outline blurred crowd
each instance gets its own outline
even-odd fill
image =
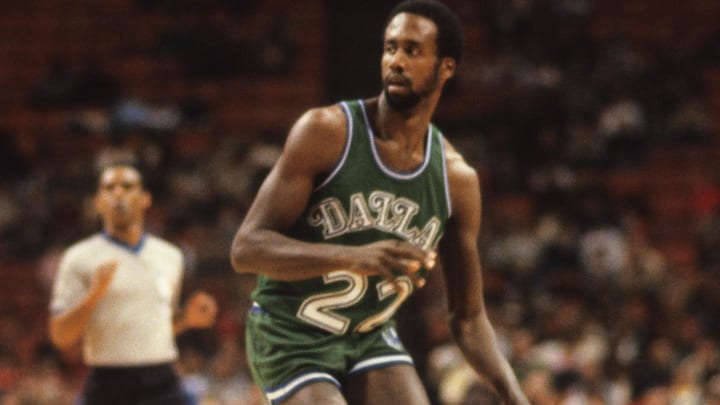
[[[447,1],[462,14],[468,33],[467,55],[457,77],[444,94],[436,122],[482,176],[484,199],[481,245],[488,308],[502,346],[535,405],[720,405],[720,177],[717,109],[705,73],[720,68],[720,33],[710,33],[689,43],[680,25],[667,41],[635,37],[619,27],[604,27],[598,36],[600,1],[584,0]],[[149,215],[149,230],[180,244],[186,256],[187,290],[203,288],[216,295],[221,308],[218,326],[211,332],[190,331],[178,337],[182,355],[177,365],[188,391],[200,404],[253,405],[262,403],[244,362],[243,322],[254,278],[232,274],[227,257],[231,240],[259,184],[279,154],[284,134],[275,132],[264,141],[218,126],[213,101],[223,77],[255,74],[269,79],[291,74],[293,63],[303,56],[293,51],[293,35],[278,25],[248,46],[210,24],[166,30],[150,54],[158,63],[171,59],[184,67],[178,78],[198,85],[180,99],[161,94],[131,94],[120,79],[96,66],[76,66],[73,61],[53,60],[27,93],[25,108],[41,112],[66,111],[52,136],[22,136],[0,126],[0,252],[3,283],[29,283],[34,289],[0,306],[0,404],[56,405],[72,403],[86,371],[73,356],[61,356],[48,344],[45,327],[48,292],[62,249],[98,227],[91,200],[98,168],[115,159],[134,161],[142,168],[155,201]],[[450,339],[440,270],[399,312],[399,328],[437,405],[498,404],[496,398],[467,366]],[[136,13],[195,13],[199,4],[189,1],[135,1]],[[263,14],[260,2],[216,2],[211,6],[229,19]],[[657,200],[665,195],[674,197],[675,209],[659,210]],[[1,289],[8,295],[23,289],[11,285]]]

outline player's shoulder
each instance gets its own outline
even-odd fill
[[[477,171],[449,141],[445,140],[445,149],[448,190],[452,206],[452,215],[457,219],[454,223],[470,229],[479,223],[479,208],[481,205],[481,193],[480,178]]]
[[[448,179],[451,185],[455,184],[460,187],[477,184],[478,180],[478,174],[474,167],[469,164],[462,155],[452,144],[447,138],[443,138]]]
[[[311,136],[315,135],[322,136],[326,136],[329,134],[343,134],[346,127],[346,117],[340,104],[334,104],[310,108],[305,111],[296,122],[292,131]]]
[[[343,150],[347,134],[347,119],[340,104],[312,108],[303,113],[293,126],[287,138],[282,161],[294,163],[289,168],[294,171],[300,170],[301,167],[310,168],[313,173],[320,173],[326,171],[336,163]]]

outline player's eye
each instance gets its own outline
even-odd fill
[[[411,56],[418,56],[421,54],[421,50],[419,46],[415,45],[410,45],[412,46],[408,46],[406,50],[406,53]]]

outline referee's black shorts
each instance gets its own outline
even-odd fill
[[[126,367],[91,367],[82,396],[80,404],[85,405],[188,405],[192,403],[188,395],[182,390],[179,378],[171,363],[153,365]]]

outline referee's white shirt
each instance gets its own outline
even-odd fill
[[[73,307],[87,295],[94,273],[102,263],[118,259],[119,264],[106,296],[101,300],[89,322],[83,339],[83,358],[89,366],[130,366],[169,362],[177,358],[172,322],[173,312],[178,302],[182,279],[183,265],[182,253],[175,245],[149,234],[145,234],[137,246],[130,246],[114,239],[105,234],[95,234],[69,247],[62,258],[53,290],[50,308],[52,314],[61,313]]]

